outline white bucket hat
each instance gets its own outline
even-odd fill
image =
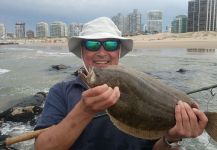
[[[121,41],[121,52],[120,57],[122,57],[132,50],[133,44],[133,43],[132,39],[122,37],[121,34],[121,33],[117,27],[111,19],[106,17],[101,17],[96,19],[95,19],[85,24],[84,25],[82,31],[83,32],[80,32],[79,36],[74,36],[70,38],[68,44],[69,48],[69,52],[70,51],[80,58],[81,58],[81,41],[84,39],[102,39],[111,38],[120,39]]]

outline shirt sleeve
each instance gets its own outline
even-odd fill
[[[55,85],[49,90],[49,92],[45,102],[44,108],[42,113],[39,117],[37,121],[37,123],[35,129],[36,130],[48,127],[52,125],[58,124],[66,115],[67,114],[66,110],[66,101],[64,96],[63,83],[59,83]]]

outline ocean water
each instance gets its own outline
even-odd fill
[[[1,112],[14,105],[22,101],[23,98],[34,94],[40,91],[44,91],[47,92],[51,86],[58,82],[72,78],[72,74],[76,69],[82,65],[81,61],[71,53],[69,53],[67,47],[57,46],[29,45],[9,45],[7,46],[0,46],[0,112]],[[125,57],[121,59],[120,63],[147,73],[150,74],[156,78],[169,85],[184,91],[185,92],[212,85],[217,84],[217,51],[214,49],[186,49],[182,48],[178,49],[135,49]],[[181,148],[184,150],[217,150],[217,144],[204,132],[200,137],[193,139],[185,139],[183,142],[184,146]],[[197,93],[191,95],[200,105],[201,109],[205,111],[217,111],[217,99],[215,95],[211,96],[210,90]],[[33,127],[28,124],[7,122],[1,125],[1,133],[4,134],[17,135],[33,129]],[[16,144],[13,146],[18,149],[33,149],[34,140],[31,140]],[[63,64],[71,67],[67,70],[57,71],[51,69],[51,65]],[[184,73],[176,72],[180,69],[185,69]],[[215,88],[213,94],[217,91]]]

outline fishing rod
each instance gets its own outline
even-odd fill
[[[201,88],[187,92],[185,93],[188,95],[199,92],[211,89],[211,90],[215,88],[217,88],[217,84],[213,85]]]
[[[47,128],[43,129],[34,131],[27,132],[17,136],[13,137],[8,137],[6,138],[2,141],[0,141],[0,149],[3,148],[5,148],[13,144],[24,141],[29,140],[33,138],[35,138],[41,134],[43,132],[49,128]]]
[[[17,143],[24,141],[30,140],[31,139],[36,138],[43,132],[45,131],[50,127],[34,131],[27,132],[13,137],[2,137],[1,141],[0,142],[0,149],[9,147],[9,146],[14,144]],[[98,114],[92,119],[95,119],[107,116],[106,112],[102,112]]]

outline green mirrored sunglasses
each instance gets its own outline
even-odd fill
[[[102,45],[105,50],[110,52],[118,50],[120,47],[120,42],[121,44],[120,40],[116,40],[110,39],[108,40],[103,41],[95,40],[83,40],[82,42],[82,46],[84,46],[87,50],[91,51],[95,52],[93,51],[98,51]]]

